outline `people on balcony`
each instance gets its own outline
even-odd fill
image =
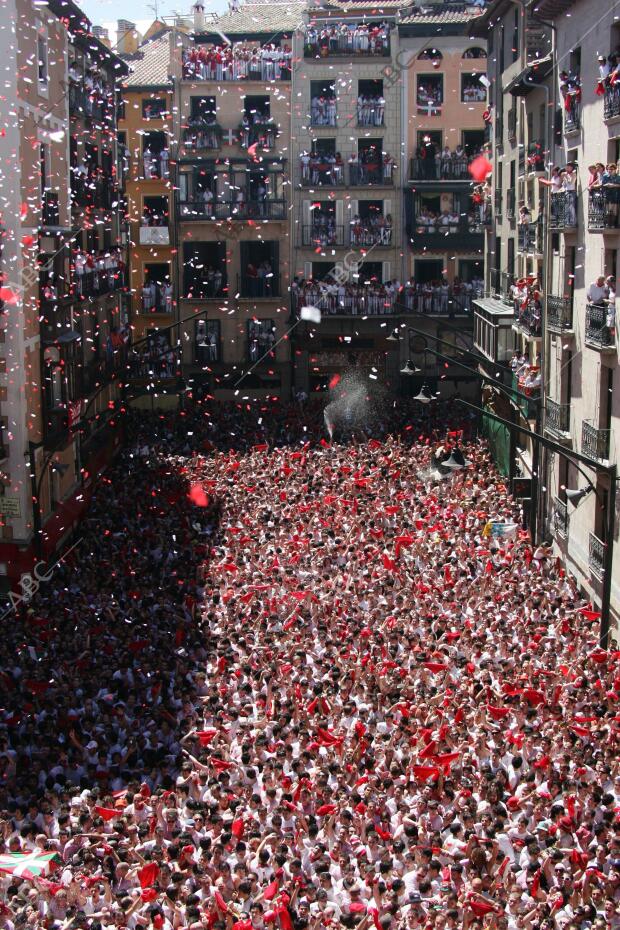
[[[239,128],[240,138],[240,144],[242,148],[248,148],[252,145],[257,144],[260,148],[267,149],[272,148],[277,127],[275,120],[266,112],[259,111],[244,114]]]
[[[95,297],[123,287],[125,276],[125,267],[120,248],[95,252],[87,252],[79,248],[75,252],[73,263],[76,295],[81,298]]]
[[[550,187],[550,215],[552,226],[575,226],[577,221],[576,209],[577,205],[577,180],[576,167],[574,163],[570,162],[563,169],[555,165],[551,171],[549,179],[539,177],[539,185]]]
[[[114,116],[115,94],[113,85],[103,79],[97,67],[87,66],[83,74],[77,62],[73,61],[68,68],[69,86],[69,99],[71,107],[79,111],[83,110],[84,115],[90,118],[104,119],[109,120]]]
[[[311,245],[317,245],[324,247],[337,244],[337,228],[334,214],[325,212],[319,209],[312,210],[312,220],[310,230]]]
[[[417,234],[455,234],[461,231],[473,233],[478,232],[481,222],[480,210],[476,207],[468,211],[464,222],[455,206],[451,208],[445,208],[440,212],[432,210],[423,205],[415,218],[415,230]]]
[[[232,81],[252,79],[269,80],[290,80],[292,53],[291,47],[285,44],[280,47],[273,44],[267,44],[261,47],[248,48],[241,43],[235,43],[230,46],[195,47],[185,51],[183,55],[183,77],[187,79],[222,81]]]
[[[344,163],[340,152],[326,154],[310,153],[304,152],[300,157],[300,162],[302,183],[317,185],[339,185],[344,183]]]
[[[563,102],[565,112],[569,119],[574,118],[575,111],[581,100],[581,81],[579,73],[562,70],[559,76],[559,87]]]
[[[327,314],[356,315],[385,315],[404,312],[438,314],[461,314],[470,312],[473,298],[484,295],[484,280],[478,276],[469,281],[461,281],[457,276],[451,284],[445,279],[423,282],[412,279],[402,286],[397,279],[382,283],[372,279],[368,282],[343,282],[304,280],[295,279],[291,288],[294,309],[297,314],[302,306],[314,306]]]
[[[597,307],[604,308],[606,312],[605,317],[605,322],[607,341],[612,345],[615,332],[616,304],[616,281],[615,276],[611,275],[607,276],[601,275],[596,278],[590,285],[586,293],[587,302]]]
[[[394,162],[393,158],[386,153],[380,153],[374,148],[362,150],[359,154],[353,153],[349,159],[350,183],[354,185],[385,182],[391,182],[393,174]]]
[[[606,56],[600,54],[598,58],[599,78],[597,83],[596,92],[597,96],[602,96],[608,91],[613,88],[620,89],[616,86],[620,84],[620,51]]]
[[[336,126],[336,97],[333,95],[327,95],[324,94],[312,97],[311,102],[311,121],[313,125],[318,126],[324,125],[331,126]]]
[[[419,109],[426,110],[429,115],[435,114],[440,112],[443,101],[443,93],[440,85],[430,84],[424,84],[420,83],[418,86],[417,97],[417,105]]]
[[[463,179],[472,180],[468,170],[470,158],[461,144],[453,149],[446,145],[440,151],[427,136],[416,152],[416,157],[418,161],[417,172],[424,179],[432,180]]]
[[[189,118],[186,131],[184,134],[184,144],[187,148],[196,149],[216,149],[219,145],[220,137],[216,114],[210,111],[202,115]]]
[[[147,143],[143,151],[143,179],[149,179],[156,178],[167,179],[169,176],[169,151],[166,146],[160,152],[151,150],[150,145]]]
[[[463,102],[485,102],[487,97],[487,91],[484,85],[480,82],[476,76],[469,81],[463,88],[462,95]]]
[[[392,226],[393,226],[391,214],[384,215],[380,214],[370,217],[362,218],[356,214],[351,222],[351,245],[358,246],[385,245],[390,245],[392,238]]]
[[[319,28],[312,26],[307,27],[305,39],[305,57],[325,57],[329,55],[356,54],[364,55],[369,54],[383,55],[389,50],[389,42],[390,28],[387,23],[375,24],[368,24],[364,23],[356,24],[341,23]]]
[[[167,211],[159,211],[145,206],[142,214],[140,218],[140,223],[141,227],[164,227],[168,225],[169,218]]]
[[[358,124],[364,126],[384,126],[385,98],[381,95],[359,95],[357,103],[357,116]]]

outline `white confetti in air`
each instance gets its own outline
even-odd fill
[[[304,321],[312,322],[316,324],[321,324],[321,312],[318,308],[306,306],[301,308],[300,315],[300,319]]]

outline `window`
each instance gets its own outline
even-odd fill
[[[168,196],[145,196],[143,199],[143,210],[140,221],[142,226],[163,227],[168,225],[169,215],[168,200]]]
[[[167,138],[167,133],[163,132],[147,132],[143,134],[142,151],[142,171],[140,176],[146,179],[157,178],[168,178],[169,174],[169,154]]]
[[[419,111],[426,112],[429,116],[439,114],[443,103],[443,75],[439,74],[420,74],[418,77],[417,90],[417,106]]]
[[[479,47],[471,47],[463,53],[463,59],[487,59],[487,52],[483,48]]]
[[[225,293],[227,289],[226,256],[226,246],[224,242],[202,242],[198,243],[185,243],[183,247],[183,296],[188,299],[198,299],[221,298]]]
[[[142,114],[144,119],[160,119],[167,116],[167,104],[165,99],[161,98],[154,98],[142,101]]]
[[[257,362],[267,356],[273,360],[272,351],[276,341],[276,330],[274,320],[268,319],[266,320],[249,320],[247,323],[247,340],[248,358],[250,362]]]
[[[511,47],[512,63],[518,60],[520,49],[520,22],[521,8],[517,6],[514,11],[514,22],[512,36],[512,49]]]
[[[358,80],[357,118],[358,126],[380,126],[384,125],[384,121],[385,101],[383,95],[383,80]]]
[[[48,65],[48,59],[47,38],[44,32],[39,32],[37,38],[38,73],[39,90],[47,91],[49,78]]]
[[[216,119],[216,98],[213,96],[192,96],[190,100],[190,121],[197,121],[214,123]]]
[[[419,53],[418,60],[423,61],[431,61],[435,67],[440,67],[443,56],[440,50],[433,48],[426,48]]]
[[[328,81],[310,81],[311,125],[318,126],[336,126],[336,101],[335,84]]]
[[[486,87],[481,83],[480,78],[485,76],[479,73],[461,73],[461,102],[485,102],[487,95]]]
[[[196,333],[195,354],[196,362],[201,365],[207,365],[211,363],[220,361],[221,349],[221,341],[220,320],[200,319],[196,321]]]
[[[171,313],[173,308],[172,291],[170,279],[170,267],[168,262],[157,263],[150,262],[144,264],[142,296],[142,309],[144,313]]]
[[[241,273],[239,285],[239,290],[242,297],[249,298],[265,298],[279,296],[279,242],[268,241],[264,242],[244,241],[240,243],[240,263]]]

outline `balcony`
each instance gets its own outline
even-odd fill
[[[545,171],[545,153],[544,142],[541,140],[535,140],[528,143],[527,150],[527,169],[528,173],[537,173]]]
[[[514,307],[514,300],[511,289],[514,282],[514,275],[496,268],[491,268],[489,280],[490,282],[490,295],[500,300],[510,307]]]
[[[589,567],[592,575],[600,581],[604,578],[606,544],[594,534],[590,532],[589,537]]]
[[[529,254],[542,254],[543,250],[543,245],[542,224],[538,221],[529,223],[519,224],[518,229],[518,243],[519,251]]]
[[[517,136],[517,108],[512,108],[508,111],[507,120],[507,136],[508,140],[514,142]]]
[[[561,297],[550,295],[546,299],[546,320],[549,331],[560,333],[573,330],[573,302],[572,297]]]
[[[513,188],[509,188],[506,193],[506,218],[510,220],[514,220],[515,216],[516,196],[516,192]]]
[[[93,92],[88,92],[81,83],[70,80],[68,97],[69,101],[69,113],[71,117],[85,119],[97,123],[106,123],[111,126],[114,119],[114,108],[107,100],[97,99],[98,95]]]
[[[361,128],[384,127],[385,109],[385,103],[374,103],[368,104],[357,104],[357,126]]]
[[[324,186],[336,187],[345,185],[345,163],[334,163],[324,158],[305,155],[300,160],[301,182],[302,187],[312,188]]]
[[[167,226],[150,226],[152,227],[142,226],[139,229],[139,245],[170,245],[169,227]]]
[[[544,427],[546,432],[553,437],[563,439],[570,438],[570,416],[571,404],[560,404],[548,399],[545,408],[545,418]]]
[[[334,27],[329,27],[323,30],[311,29],[307,30],[304,43],[304,59],[323,59],[333,57],[390,57],[390,37],[388,31],[364,25],[353,26],[338,24],[338,30]]]
[[[540,397],[540,388],[527,387],[525,383],[525,376],[519,376],[515,373],[512,378],[513,401],[519,408],[524,416],[529,420],[536,419],[538,412]],[[524,394],[528,395],[527,399],[521,396],[519,396]]]
[[[144,314],[171,314],[174,308],[174,304],[172,292],[172,287],[148,282],[142,287],[142,299],[141,312]]]
[[[553,502],[552,521],[553,532],[558,535],[564,538],[568,537],[569,523],[567,503],[554,496]]]
[[[588,206],[588,227],[589,231],[620,229],[620,185],[617,187],[608,186],[590,190]]]
[[[324,100],[313,100],[311,104],[311,118],[310,123],[312,127],[337,127],[337,111],[335,98],[327,98]]]
[[[370,185],[389,186],[393,186],[394,168],[394,163],[390,161],[385,163],[349,164],[349,185],[353,187]]]
[[[287,210],[286,201],[282,199],[271,199],[260,201],[230,201],[220,202],[182,201],[179,205],[179,219],[188,221],[217,220],[231,219],[243,221],[252,220],[285,220],[287,216]]]
[[[607,461],[609,457],[611,431],[608,429],[600,429],[594,426],[588,421],[584,421],[582,425],[582,430],[581,449],[582,453],[597,461]]]
[[[410,314],[430,316],[468,316],[471,312],[474,293],[450,288],[441,293],[441,288],[419,285],[415,288],[405,286],[399,294],[386,292],[381,286],[377,288],[361,285],[354,287],[349,285],[344,288],[342,293],[336,293],[336,287],[326,288],[319,283],[315,283],[292,295],[292,312],[297,317],[301,307],[309,305],[318,308],[325,316],[382,316],[396,314]]]
[[[502,215],[503,207],[502,191],[499,187],[494,190],[494,214],[497,219],[501,219]]]
[[[605,88],[604,97],[604,119],[607,120],[620,117],[620,85],[616,84]]]
[[[279,134],[279,128],[272,122],[260,122],[256,121],[250,126],[245,126],[241,123],[238,130],[239,136],[239,143],[242,148],[248,148],[252,146],[256,146],[263,150],[272,150],[275,146],[276,140]]]
[[[434,218],[429,223],[429,218],[421,215],[412,219],[412,248],[417,249],[424,248],[428,250],[447,249],[459,249],[471,251],[481,251],[484,246],[484,229],[485,223],[480,219],[475,221],[464,218],[459,215],[458,218],[452,217],[449,221],[441,216]]]
[[[373,226],[352,222],[349,229],[349,243],[351,247],[363,249],[376,248],[389,248],[393,246],[392,226],[387,224]]]
[[[530,300],[524,308],[520,303],[516,303],[514,314],[514,325],[519,328],[522,332],[535,338],[539,338],[542,334],[542,313],[540,308],[536,306],[536,301]]]
[[[241,81],[291,81],[291,53],[282,49],[275,51],[266,48],[253,51],[250,58],[247,54],[247,50],[240,46],[233,46],[231,54],[230,46],[225,49],[220,47],[215,50],[220,53],[220,60],[209,56],[209,52],[199,48],[194,48],[183,53],[183,80],[198,81],[236,82]]]
[[[469,183],[473,180],[468,169],[472,161],[466,157],[460,158],[453,158],[449,161],[445,159],[413,157],[410,161],[410,179],[418,181],[463,181]]]
[[[578,131],[581,126],[581,96],[574,93],[568,93],[564,99],[564,134]]]
[[[325,227],[327,226],[312,225],[302,227],[302,246],[317,249],[336,247],[343,247],[345,244],[345,229],[343,225],[333,226]]]
[[[586,309],[585,332],[585,343],[590,347],[599,350],[615,350],[616,341],[615,336],[614,322],[607,307],[593,304],[587,304]]]
[[[76,295],[78,299],[90,298],[93,299],[117,292],[125,288],[125,282],[124,275],[116,269],[108,271],[91,271],[80,273],[77,269],[75,274],[76,290]]]
[[[71,205],[93,209],[112,209],[113,205],[118,203],[119,193],[115,176],[100,174],[96,174],[90,178],[73,174],[71,180]]]
[[[220,149],[222,144],[222,127],[215,123],[200,123],[184,128],[182,134],[182,143],[186,150],[191,152],[210,151],[216,151]]]
[[[556,193],[551,193],[550,198],[549,230],[571,230],[577,227],[577,191],[561,191]]]
[[[237,275],[237,291],[242,298],[255,299],[265,299],[278,298],[280,295],[280,283],[278,274],[271,274],[267,276]]]

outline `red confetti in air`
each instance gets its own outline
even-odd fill
[[[331,389],[335,388],[338,384],[340,380],[340,376],[339,374],[335,374],[330,380],[329,384],[329,388]]]
[[[492,164],[483,154],[474,159],[469,166],[469,171],[475,181],[483,182],[492,171]]]
[[[190,500],[195,506],[202,507],[206,507],[209,503],[209,499],[200,484],[195,484],[191,486],[188,496]]]
[[[4,302],[8,305],[17,305],[19,301],[18,295],[10,288],[6,287],[0,287],[0,300]]]

